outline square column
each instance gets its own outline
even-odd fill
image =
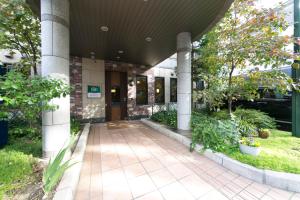
[[[67,84],[69,84],[69,0],[41,0],[41,32],[42,54],[42,60],[41,64],[42,70],[42,76],[52,78],[63,80]],[[69,144],[70,136],[70,96],[53,99],[50,103],[58,106],[59,108],[54,111],[47,111],[43,112],[42,123],[43,129],[42,127],[43,136],[42,134],[43,146],[43,158],[49,158],[56,155],[63,147]]]
[[[293,91],[292,98],[292,130],[293,136],[300,137],[300,93],[296,91]],[[294,0],[294,38],[295,36],[296,40],[299,40],[300,36],[300,26],[299,21],[300,23],[300,1],[298,0]],[[298,69],[292,69],[292,77],[295,81],[299,80],[300,76],[300,70]],[[299,53],[300,47],[298,43],[296,41],[294,44],[294,51],[297,55]],[[295,60],[294,62],[298,64],[300,64],[299,61]]]
[[[186,131],[190,130],[190,121],[192,109],[191,110],[192,94],[192,87],[191,80],[192,82],[191,69],[191,56],[192,48],[191,37],[191,33],[187,32],[177,34],[177,127],[179,130]]]

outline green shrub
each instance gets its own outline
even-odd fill
[[[79,121],[77,119],[73,118],[71,118],[71,134],[74,135],[78,134],[78,133],[81,129],[81,125]]]
[[[229,147],[238,145],[239,138],[239,134],[236,122],[232,120],[218,120],[211,116],[202,113],[194,112],[191,119],[192,137],[192,142],[194,146],[197,143],[201,143],[205,149],[211,149],[217,151],[222,151]]]
[[[274,129],[276,128],[276,124],[274,119],[270,117],[265,113],[257,110],[251,109],[244,109],[238,108],[234,113],[235,116],[243,121],[244,121],[254,126],[258,129]]]
[[[151,120],[164,124],[172,128],[177,128],[177,111],[173,110],[174,111],[160,111],[156,113],[151,116]]]
[[[18,137],[22,137],[27,134],[34,134],[35,130],[41,128],[41,115],[42,111],[49,110],[53,110],[57,109],[57,105],[50,104],[50,100],[56,98],[70,94],[70,87],[61,80],[47,77],[33,76],[35,77],[28,77],[21,73],[16,71],[12,70],[5,75],[0,77],[0,99],[3,99],[4,103],[0,107],[0,119],[8,120],[10,124],[10,127],[17,128],[16,130],[13,130],[12,134]],[[12,121],[16,120],[22,123],[13,123]]]

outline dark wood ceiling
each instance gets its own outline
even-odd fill
[[[221,18],[230,5],[233,0],[131,0],[71,0],[70,11],[70,23],[71,55],[77,56],[90,57],[90,52],[95,52],[96,58],[110,60],[116,60],[133,63],[152,66],[167,58],[176,52],[176,34],[187,31],[191,33],[194,41],[206,31]],[[32,8],[36,11],[39,6],[39,0],[30,0]],[[109,32],[104,32],[100,30],[101,25],[109,27]],[[147,42],[144,38],[151,37],[153,41]],[[125,52],[122,54],[118,53],[119,49]]]

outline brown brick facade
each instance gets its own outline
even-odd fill
[[[114,61],[105,61],[105,70],[127,72],[128,78],[128,100],[127,104],[128,118],[133,119],[151,115],[152,110],[152,106],[155,102],[154,91],[154,68],[131,64]],[[75,116],[77,118],[82,119],[83,113],[83,104],[82,100],[83,90],[82,83],[83,79],[82,74],[82,58],[76,57],[71,57],[70,62],[70,83],[73,88],[70,96],[71,110],[71,116]],[[136,75],[142,75],[147,76],[148,84],[148,105],[136,105]]]
[[[155,100],[154,97],[154,68],[139,65],[124,63],[113,61],[105,61],[105,68],[106,70],[127,72],[128,78],[128,102],[127,100],[128,115],[129,119],[132,119],[150,115],[152,111],[152,104],[153,106]],[[148,80],[148,105],[136,105],[136,75],[142,75],[147,76]]]
[[[70,96],[71,114],[71,116],[73,116],[79,119],[82,119],[82,112],[83,108],[82,99],[82,59],[78,57],[71,57],[70,60],[70,82],[72,89]]]

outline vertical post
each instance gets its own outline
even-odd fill
[[[61,79],[67,84],[69,84],[69,0],[41,0],[41,32],[42,54],[42,59],[41,63],[42,69],[42,76],[52,78]],[[47,111],[43,112],[42,123],[43,129],[42,127],[43,136],[42,134],[43,146],[43,158],[49,158],[56,155],[58,151],[69,143],[70,133],[70,96],[52,99],[50,103],[60,107],[54,111]]]
[[[300,137],[300,93],[295,91],[293,91],[292,100],[292,130],[293,136],[295,136]],[[296,41],[294,44],[294,51],[295,53],[299,53],[300,48],[299,44],[300,40],[300,7],[299,0],[294,0],[294,36]],[[300,77],[300,70],[298,69],[292,69],[292,78],[297,81]],[[293,61],[299,64],[300,64],[299,61]]]
[[[178,76],[177,87],[177,128],[182,131],[186,131],[190,130],[191,107],[192,96],[191,77],[191,54],[192,50],[191,33],[185,32],[177,34],[177,72]]]

